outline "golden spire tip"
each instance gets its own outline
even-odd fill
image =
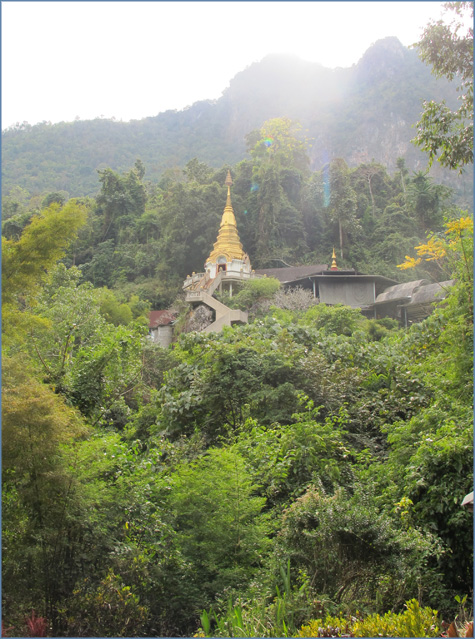
[[[333,247],[332,260],[331,269],[329,270],[338,270],[337,264],[336,261],[336,255],[335,250]]]

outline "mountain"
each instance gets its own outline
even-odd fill
[[[415,134],[413,126],[419,119],[422,101],[427,99],[446,100],[449,105],[456,105],[457,96],[455,83],[436,79],[414,50],[407,49],[393,36],[374,43],[355,66],[347,68],[330,69],[286,55],[270,55],[237,74],[218,100],[197,102],[182,111],[170,110],[151,117],[126,123],[108,119],[29,125],[25,123],[2,132],[3,161],[2,186],[4,194],[17,184],[32,193],[66,190],[71,196],[95,194],[98,190],[97,169],[108,167],[120,171],[130,168],[138,157],[144,162],[149,180],[158,181],[166,168],[182,167],[194,157],[216,168],[237,163],[246,157],[245,136],[273,117],[288,117],[300,121],[310,142],[309,154],[313,171],[319,169],[333,157],[343,157],[351,167],[373,159],[393,171],[398,157],[404,157],[409,168],[415,171],[426,167],[428,158],[410,143]],[[457,176],[434,166],[433,175],[440,182],[453,183]],[[466,174],[462,180],[464,190],[471,190],[472,176]]]

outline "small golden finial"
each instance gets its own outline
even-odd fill
[[[225,182],[225,186],[227,186],[227,196],[226,207],[228,208],[232,208],[231,199],[231,192],[230,190],[233,183],[231,176],[230,170],[228,169],[227,177],[226,178]]]
[[[332,260],[331,269],[329,270],[338,270],[337,264],[336,261],[336,255],[335,250],[333,247]]]

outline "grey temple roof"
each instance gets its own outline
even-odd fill
[[[282,283],[286,283],[298,280],[313,275],[321,274],[328,269],[328,265],[323,264],[321,265],[316,265],[292,267],[258,269],[254,272],[259,275],[266,275],[277,279]]]
[[[429,280],[419,280],[395,285],[388,288],[377,296],[376,300],[376,304],[381,303],[398,300],[407,300],[412,298],[416,289],[430,284]]]
[[[454,279],[442,282],[428,284],[420,287],[415,290],[410,301],[406,306],[420,304],[432,303],[445,298],[447,294],[447,289],[454,285]]]

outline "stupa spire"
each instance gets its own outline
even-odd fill
[[[245,256],[238,232],[234,213],[231,201],[231,187],[233,183],[229,169],[227,175],[224,186],[228,186],[226,203],[222,217],[218,236],[211,253],[205,263],[216,262],[219,257],[225,257],[229,261],[236,259],[243,260]]]
[[[229,206],[231,204],[230,199],[230,187],[231,187],[233,183],[230,171],[229,169],[227,175],[224,185],[228,187],[227,201],[227,205],[229,202]]]
[[[332,262],[330,270],[338,270],[337,264],[336,261],[336,255],[335,250],[333,247]]]

